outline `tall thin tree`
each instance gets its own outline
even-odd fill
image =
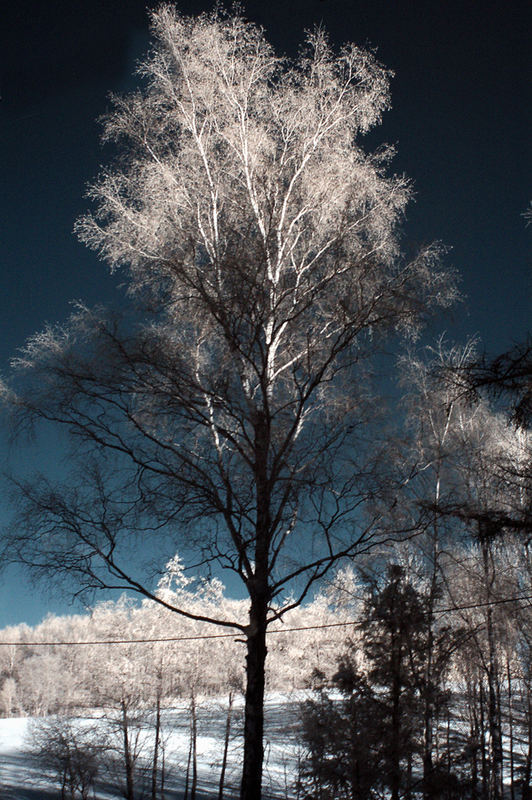
[[[104,139],[114,141],[121,152],[114,166],[103,171],[90,190],[97,211],[77,222],[78,235],[115,269],[127,269],[128,295],[137,314],[125,321],[101,311],[79,307],[67,325],[33,336],[17,360],[18,383],[4,395],[23,421],[47,419],[68,428],[81,456],[81,471],[61,489],[44,479],[18,483],[22,506],[13,542],[18,558],[43,570],[66,570],[85,586],[129,586],[149,598],[155,595],[121,549],[138,533],[153,555],[180,549],[205,566],[215,562],[237,574],[249,594],[248,623],[216,616],[210,621],[243,632],[248,650],[242,800],[262,796],[264,670],[267,624],[298,604],[338,559],[370,548],[381,534],[373,502],[379,487],[376,474],[380,450],[375,437],[368,447],[377,405],[371,403],[366,365],[388,335],[415,330],[425,313],[454,299],[452,280],[438,267],[438,248],[428,246],[410,262],[399,255],[397,228],[411,190],[407,179],[385,174],[391,149],[365,154],[358,139],[378,122],[389,103],[389,74],[369,51],[348,44],[336,56],[322,31],[308,35],[305,49],[293,63],[278,57],[257,25],[219,12],[190,19],[165,5],[152,15],[154,45],[140,67],[141,88],[125,97],[115,97],[104,121]]]

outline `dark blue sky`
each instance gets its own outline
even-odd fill
[[[532,62],[530,56],[532,17],[529,2],[463,2],[370,0],[254,0],[245,4],[246,16],[263,25],[275,47],[289,55],[295,53],[304,29],[322,22],[334,42],[352,41],[377,47],[379,59],[396,73],[392,85],[393,108],[368,140],[368,147],[390,141],[399,149],[393,167],[414,179],[417,197],[409,210],[403,238],[407,251],[436,238],[452,248],[446,260],[462,274],[462,288],[468,299],[449,317],[436,321],[434,335],[445,329],[452,340],[478,333],[490,353],[509,347],[529,330],[532,307],[530,248],[532,226],[526,229],[522,215],[532,197],[530,131]],[[83,189],[111,155],[100,147],[97,117],[106,110],[108,91],[123,92],[134,87],[133,67],[148,45],[146,4],[143,0],[69,0],[19,2],[3,12],[1,95],[1,170],[0,372],[7,375],[9,359],[32,333],[69,315],[69,300],[80,298],[89,303],[112,300],[121,277],[110,278],[104,265],[72,236],[73,220],[88,207]],[[0,589],[0,626],[24,620],[33,622],[62,605],[30,592],[10,572]],[[184,14],[211,9],[211,2],[180,2]]]

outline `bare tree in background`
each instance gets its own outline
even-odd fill
[[[532,419],[532,336],[529,331],[522,341],[516,343],[508,350],[493,357],[488,357],[486,353],[460,364],[445,364],[445,374],[450,384],[459,389],[459,393],[468,397],[470,401],[475,402],[484,395],[498,400],[502,398],[507,405],[511,422],[518,428],[526,429],[531,427]],[[528,227],[532,221],[532,201],[523,214]]]
[[[32,720],[29,730],[29,742],[33,753],[44,768],[53,770],[61,789],[61,800],[88,800],[94,790],[94,783],[99,772],[105,747],[98,738],[95,728],[82,725],[79,720],[69,717],[58,716],[41,719]]]
[[[511,349],[491,359],[484,354],[479,358],[463,365],[459,369],[449,370],[447,374],[460,383],[462,391],[475,403],[483,394],[496,398],[502,398],[509,404],[510,419],[516,426],[525,429],[530,427],[532,420],[532,337],[529,333],[523,341],[514,345]]]
[[[195,565],[216,563],[236,573],[250,595],[249,620],[207,617],[211,622],[243,632],[248,650],[242,800],[258,800],[262,782],[264,673],[267,624],[298,604],[338,559],[367,550],[382,536],[372,504],[378,489],[377,466],[386,464],[374,430],[378,405],[371,399],[366,366],[386,338],[400,331],[412,333],[427,312],[454,299],[452,280],[438,268],[438,249],[430,246],[409,262],[400,257],[396,230],[411,191],[406,178],[386,175],[390,148],[367,156],[357,138],[378,123],[389,102],[389,75],[370,52],[348,44],[335,56],[321,31],[309,35],[303,53],[292,63],[277,57],[259,28],[240,17],[217,13],[186,19],[168,5],[153,14],[154,47],[140,67],[141,89],[116,99],[104,122],[104,139],[114,141],[121,155],[90,188],[97,212],[78,221],[77,234],[115,269],[127,270],[128,295],[136,314],[126,320],[80,306],[66,325],[33,336],[16,361],[17,377],[4,396],[22,424],[43,420],[59,423],[71,433],[81,468],[59,487],[42,478],[17,484],[22,506],[12,543],[18,559],[47,573],[59,570],[77,578],[80,587],[128,587],[154,599],[149,580],[140,577],[130,558],[134,545],[162,564],[177,548]]]
[[[438,705],[442,705],[442,681],[446,666],[445,649],[449,646],[447,630],[438,624],[438,606],[441,602],[444,577],[442,565],[442,547],[452,534],[449,527],[456,521],[439,513],[439,507],[456,494],[451,467],[454,430],[461,405],[454,386],[449,386],[441,377],[442,365],[458,368],[473,356],[475,342],[470,340],[464,347],[447,348],[443,336],[434,348],[428,348],[427,361],[411,353],[402,360],[403,381],[406,391],[405,400],[411,432],[408,442],[414,453],[404,457],[419,465],[416,478],[411,487],[411,502],[429,507],[429,516],[423,535],[416,538],[416,546],[425,569],[426,586],[424,595],[426,631],[426,643],[423,678],[417,682],[422,688],[421,695],[423,710],[423,797],[428,800],[434,795],[435,787],[442,777],[436,742],[438,730]]]

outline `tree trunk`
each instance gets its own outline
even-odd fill
[[[62,777],[61,794],[61,800],[67,800],[66,796],[67,780],[67,768],[65,767]]]
[[[423,748],[423,794],[424,800],[431,800],[431,795],[433,788],[433,689],[431,681],[432,633],[431,629],[429,640],[429,651],[426,680],[426,684],[424,688],[425,695],[424,702],[424,725]]]
[[[190,731],[189,750],[188,755],[186,772],[185,781],[185,786],[183,800],[188,800],[189,789],[190,775],[190,769],[192,754],[192,728],[190,724]]]
[[[477,699],[476,682],[473,680],[468,683],[468,695],[470,726],[470,762],[471,784],[471,800],[477,800],[478,796],[478,757],[480,736],[479,729]]]
[[[408,752],[407,764],[406,787],[403,794],[404,800],[411,800],[412,796],[413,770],[413,761],[412,752]]]
[[[121,704],[122,710],[122,725],[124,752],[124,756],[126,776],[126,800],[134,800],[133,764],[129,738],[129,723],[126,704],[123,700]]]
[[[160,691],[157,692],[156,707],[155,735],[152,771],[151,800],[156,800],[157,790],[158,760],[160,741],[160,704],[161,698]]]
[[[400,759],[401,737],[401,715],[400,703],[401,687],[399,671],[400,657],[396,651],[397,645],[392,642],[392,703],[391,726],[390,737],[391,735],[391,744],[390,782],[391,796],[392,800],[399,800],[400,795],[401,773]]]
[[[490,651],[490,660],[488,684],[489,691],[488,704],[489,726],[491,745],[491,787],[490,796],[491,800],[502,800],[501,790],[502,772],[502,744],[500,720],[498,713],[497,694],[497,678],[494,661]],[[491,609],[488,609],[488,616],[491,616]]]
[[[490,737],[491,773],[489,800],[502,800],[502,760],[503,756],[501,723],[498,700],[498,677],[495,633],[493,619],[493,610],[491,605],[487,605],[486,616],[486,624],[489,654],[489,661],[487,673],[488,683],[488,724]],[[489,542],[485,534],[479,529],[482,552],[486,593],[486,604],[492,600],[491,591],[491,586],[493,582],[493,576],[490,567],[490,553]]]
[[[191,737],[192,759],[192,776],[190,800],[196,800],[197,780],[197,722],[196,703],[195,692],[193,688],[191,695]]]
[[[433,789],[433,775],[434,767],[433,760],[434,740],[435,690],[433,670],[433,662],[435,646],[434,635],[434,613],[435,601],[438,591],[439,557],[439,517],[435,512],[432,527],[431,577],[427,625],[427,652],[423,692],[424,707],[423,714],[423,796],[424,800],[431,800]],[[439,471],[441,466],[438,462],[438,469],[435,490],[435,503],[439,504],[441,484]]]
[[[220,775],[218,800],[223,800],[224,786],[228,752],[230,737],[233,700],[233,692],[230,690],[228,700],[228,707],[225,730],[223,755]]]
[[[269,547],[271,539],[271,488],[268,472],[268,460],[270,444],[270,421],[265,408],[257,413],[254,436],[256,508],[254,571],[247,584],[251,602],[249,612],[249,625],[247,631],[246,677],[244,724],[244,757],[240,800],[260,800],[262,793],[262,778],[264,754],[263,736],[264,720],[265,664],[267,654],[266,637],[268,604],[270,599],[268,583],[270,575]]]
[[[165,746],[163,741],[162,750],[161,769],[160,792],[160,800],[165,800],[165,776],[166,772],[165,751]]]
[[[250,623],[247,640],[244,739],[244,757],[241,790],[241,800],[260,800],[262,788],[262,777],[264,750],[263,745],[264,707],[266,644],[266,626],[267,602],[263,599],[253,598],[250,610]]]
[[[449,706],[447,709],[446,732],[446,759],[447,773],[449,779],[452,773],[451,745],[451,714]]]
[[[433,556],[433,568],[431,584],[429,614],[428,621],[427,656],[423,691],[424,697],[423,732],[423,794],[424,800],[431,800],[433,789],[433,747],[435,692],[433,669],[434,643],[434,600],[437,588],[437,551],[435,542]]]
[[[532,695],[530,682],[528,683],[527,690],[527,711],[528,747],[523,775],[523,779],[522,800],[532,800],[531,782],[532,774]]]
[[[484,693],[483,678],[479,677],[479,699],[480,721],[480,739],[481,761],[482,783],[482,800],[489,800],[489,766],[486,751],[485,709],[484,700]]]
[[[478,733],[476,730],[474,735],[471,739],[470,769],[471,771],[471,800],[477,800],[478,796],[478,762],[477,758],[478,754]]]
[[[514,738],[513,715],[513,704],[512,681],[510,658],[508,653],[506,660],[508,703],[508,727],[509,749],[510,771],[510,800],[515,800],[515,774],[514,751]]]

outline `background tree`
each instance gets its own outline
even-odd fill
[[[524,341],[517,344],[507,351],[491,359],[484,354],[480,359],[472,360],[460,370],[459,374],[466,379],[471,396],[478,397],[483,393],[496,397],[504,397],[510,405],[512,421],[521,427],[529,427],[532,419],[532,338],[530,334]]]
[[[433,631],[430,590],[425,594],[414,587],[401,566],[391,565],[386,578],[366,588],[366,598],[356,623],[361,632],[361,645],[355,642],[339,661],[337,672],[322,686],[317,699],[305,705],[303,715],[303,733],[308,755],[303,761],[302,782],[310,797],[322,800],[329,798],[377,798],[388,792],[392,798],[416,796],[416,789],[432,797],[450,797],[454,779],[437,765],[420,780],[415,774],[424,762],[423,740],[426,695],[431,691],[435,717],[444,700],[443,677],[452,655],[451,638],[446,630]],[[433,660],[432,671],[428,680],[426,665],[429,655]],[[330,691],[331,687],[340,693],[340,701]]]
[[[504,398],[509,404],[511,421],[519,427],[528,428],[532,420],[532,338],[529,332],[524,340],[515,344],[512,348],[490,359],[485,352],[480,358],[471,358],[467,363],[455,366],[446,372],[453,382],[457,377],[463,391],[464,383],[470,397],[477,399],[484,394],[497,398]],[[532,201],[523,214],[528,226],[532,221]],[[530,463],[528,469],[530,474]]]
[[[297,786],[305,797],[314,800],[349,800],[354,797],[367,800],[381,796],[383,785],[383,754],[377,743],[382,733],[381,720],[372,690],[363,674],[359,671],[355,654],[352,648],[340,661],[338,668],[331,681],[317,688],[317,696],[304,704],[302,711],[302,740],[306,749],[305,754],[301,760]],[[314,682],[314,687],[324,676],[317,671]],[[341,699],[336,696],[339,690]]]
[[[454,428],[463,403],[457,395],[456,390],[441,380],[441,365],[452,365],[457,370],[473,356],[475,343],[471,341],[463,347],[447,348],[444,339],[440,338],[435,348],[428,348],[429,358],[424,360],[411,353],[402,359],[403,384],[406,388],[405,398],[410,434],[406,444],[411,450],[406,458],[416,465],[416,479],[410,484],[407,500],[415,505],[428,506],[428,517],[423,529],[413,543],[421,567],[418,576],[424,586],[424,595],[427,617],[427,640],[423,700],[424,731],[423,736],[423,777],[424,797],[428,800],[434,796],[437,783],[441,781],[441,772],[434,768],[435,749],[434,740],[437,733],[437,699],[441,681],[442,662],[437,653],[438,606],[443,595],[444,579],[442,556],[446,543],[452,542],[454,536],[453,521],[439,513],[439,507],[454,495],[452,475],[452,456],[454,444]]]
[[[261,796],[264,676],[267,626],[298,603],[339,558],[369,549],[381,533],[374,504],[384,463],[373,426],[376,406],[370,402],[367,360],[377,353],[384,338],[403,330],[412,333],[427,311],[455,297],[450,280],[437,266],[438,248],[428,247],[410,262],[400,258],[396,228],[411,191],[405,178],[385,175],[390,148],[366,155],[358,138],[378,122],[389,101],[387,73],[371,53],[348,44],[335,56],[321,31],[310,35],[299,58],[293,64],[276,57],[260,29],[237,16],[209,15],[188,19],[163,6],[153,17],[153,50],[140,66],[141,88],[124,98],[116,98],[104,122],[104,139],[118,143],[119,159],[90,189],[97,212],[78,221],[78,235],[114,268],[127,268],[128,294],[137,313],[127,320],[80,306],[65,327],[50,328],[32,338],[17,360],[16,391],[5,389],[8,404],[19,412],[21,424],[43,419],[61,424],[71,433],[81,465],[61,487],[43,479],[17,483],[22,506],[12,543],[18,559],[43,571],[66,571],[85,587],[129,587],[157,600],[131,559],[131,540],[137,536],[165,561],[179,547],[198,564],[216,563],[237,573],[250,599],[248,623],[220,616],[209,617],[219,625],[240,629],[248,647],[242,799]]]
[[[367,602],[362,622],[364,653],[369,662],[368,681],[377,692],[382,689],[383,695],[379,702],[382,734],[382,748],[386,781],[391,793],[392,800],[398,800],[401,793],[410,791],[412,778],[412,765],[417,745],[417,739],[421,725],[421,710],[420,699],[417,689],[424,671],[423,667],[426,656],[426,609],[422,600],[413,587],[406,581],[402,568],[392,564],[389,570],[388,579],[383,586],[375,586],[372,595]]]
[[[88,800],[94,787],[95,780],[100,770],[102,756],[105,749],[95,728],[88,727],[79,720],[63,716],[58,716],[33,722],[29,732],[31,747],[45,769],[53,769],[61,789],[61,800]]]

